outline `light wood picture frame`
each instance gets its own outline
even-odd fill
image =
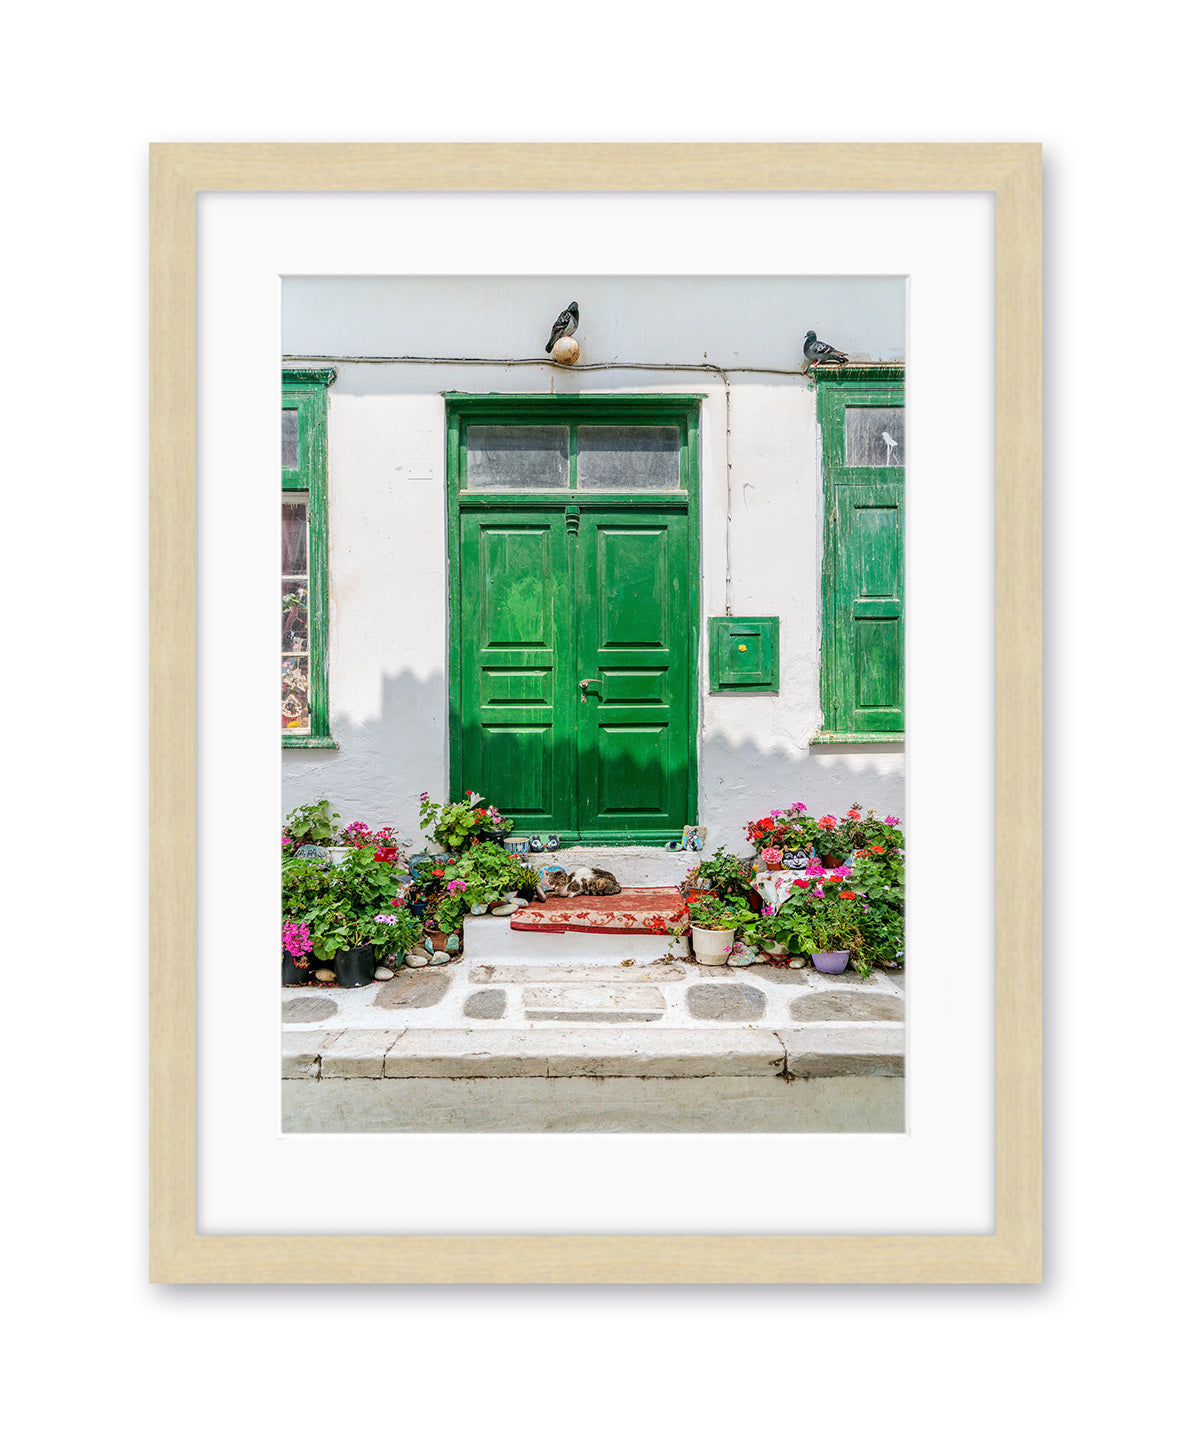
[[[150,1279],[157,1282],[260,1283],[1035,1283],[1041,1280],[1041,865],[1041,353],[1041,148],[1023,144],[161,144],[150,148],[150,1112]],[[995,1226],[993,1234],[834,1235],[207,1235],[197,1233],[195,973],[196,899],[196,200],[202,192],[525,191],[991,192],[995,218],[995,796],[995,1015]]]

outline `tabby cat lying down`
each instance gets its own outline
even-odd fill
[[[544,898],[587,896],[607,896],[621,893],[621,887],[612,873],[602,869],[584,867],[568,872],[560,867],[548,868],[542,872],[541,887]]]

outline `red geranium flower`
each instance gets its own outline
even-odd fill
[[[836,828],[837,822],[834,817],[830,815],[826,815],[818,821],[818,828],[826,831],[830,831]]]
[[[856,809],[850,809],[847,813],[847,818],[856,820],[861,818],[861,812]]]
[[[884,853],[885,847],[881,844],[877,844],[870,847],[873,853],[880,854]]]

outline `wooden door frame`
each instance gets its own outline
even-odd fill
[[[697,823],[701,693],[699,667],[701,572],[700,523],[700,408],[705,396],[696,394],[602,394],[580,395],[530,394],[470,394],[446,391],[446,531],[448,615],[446,662],[449,772],[449,799],[460,796],[463,788],[461,541],[460,518],[463,510],[565,510],[567,505],[578,506],[580,512],[630,513],[652,508],[684,510],[687,516],[687,667],[692,680],[687,690],[688,778],[685,824]],[[466,424],[676,424],[681,434],[681,491],[607,495],[598,491],[563,490],[550,493],[489,492],[469,493],[461,488],[466,472]],[[587,842],[614,844],[663,843],[617,836]]]

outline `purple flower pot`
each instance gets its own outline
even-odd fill
[[[841,950],[832,952],[813,952],[812,961],[815,968],[822,973],[833,974],[843,973],[847,967],[849,959],[849,950]]]

